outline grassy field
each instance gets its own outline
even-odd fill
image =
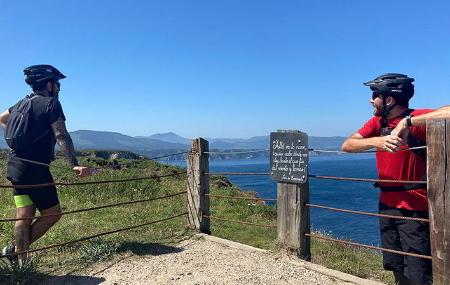
[[[131,254],[142,255],[150,254],[163,250],[170,252],[179,241],[190,237],[193,233],[186,228],[186,217],[179,217],[171,220],[123,232],[105,236],[89,241],[70,245],[33,255],[32,261],[24,268],[10,267],[0,261],[0,284],[31,284],[51,275],[78,271],[100,261]],[[64,242],[104,232],[161,219],[186,212],[186,195],[180,195],[172,198],[80,213],[66,215],[42,238],[32,245],[33,248]],[[175,177],[111,184],[105,184],[59,187],[59,195],[63,211],[72,210],[120,202],[158,197],[186,190],[185,175],[181,174]],[[392,283],[390,276],[382,270],[380,253],[321,241],[312,241],[312,254],[313,262],[335,269],[362,277],[380,280],[387,283]],[[264,204],[242,200],[211,199],[211,215],[233,220],[239,220],[262,224],[276,224],[276,208]],[[213,235],[270,250],[276,250],[276,229],[242,225],[218,221],[211,221],[211,230]],[[82,181],[94,181],[169,174],[185,171],[180,168],[144,160],[119,160],[120,169],[114,169],[107,166],[101,171]],[[254,194],[242,192],[231,184],[223,177],[211,178],[211,193],[221,195],[250,196]],[[72,182],[79,181],[61,158],[53,163],[52,172],[57,182]],[[10,189],[0,189],[0,218],[14,217],[15,210]],[[0,246],[2,247],[13,240],[13,223],[0,223]],[[9,184],[5,177],[5,159],[0,159],[0,184]],[[82,163],[97,167],[99,161],[80,157]]]

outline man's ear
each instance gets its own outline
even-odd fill
[[[48,92],[52,92],[53,86],[52,81],[51,83],[50,81],[46,83],[46,89]]]
[[[392,96],[388,96],[386,99],[386,104],[387,106],[391,106],[395,105],[396,101],[395,100]]]

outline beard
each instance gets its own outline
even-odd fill
[[[382,107],[378,107],[374,106],[374,108],[373,115],[377,117],[379,117],[383,116],[383,111]]]

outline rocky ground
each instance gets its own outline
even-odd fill
[[[56,276],[46,280],[43,285],[58,284],[75,284],[92,285],[103,284],[118,285],[157,284],[222,285],[254,284],[258,285],[277,284],[315,284],[319,285],[338,284],[353,285],[351,284],[378,285],[382,283],[362,279],[299,260],[268,252],[232,242],[208,236],[197,236],[179,244],[175,247],[162,246],[150,254],[139,256],[135,255],[124,257],[113,262],[102,263],[80,274],[60,276]]]

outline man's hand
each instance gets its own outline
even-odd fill
[[[72,169],[77,173],[78,177],[82,178],[88,176],[92,174],[94,172],[88,167],[80,166],[76,166]]]
[[[379,137],[376,147],[382,150],[390,152],[396,152],[400,146],[405,144],[405,141],[401,138],[392,134],[387,136]]]
[[[399,137],[403,139],[402,140],[406,142],[407,141],[407,137],[409,133],[409,127],[408,127],[406,118],[403,118],[392,131],[391,134],[391,136]]]

